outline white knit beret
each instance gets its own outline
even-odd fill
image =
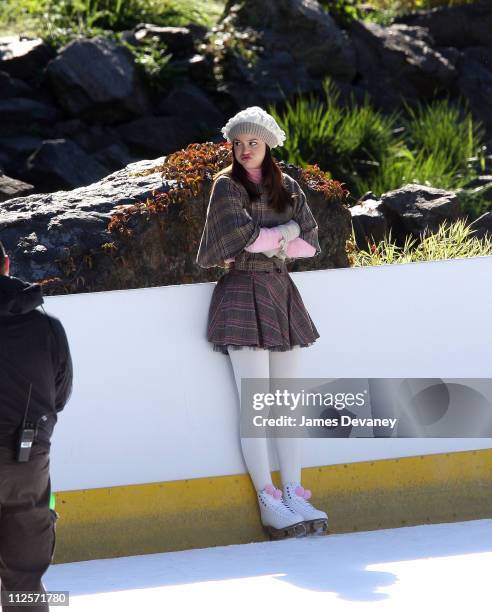
[[[278,125],[274,117],[258,106],[252,106],[241,111],[227,121],[226,125],[220,129],[224,137],[228,142],[232,142],[240,133],[250,133],[266,142],[271,149],[284,143],[286,136],[285,132]]]

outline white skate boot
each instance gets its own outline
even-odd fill
[[[276,489],[272,484],[268,484],[263,490],[258,492],[258,498],[261,516],[261,521],[268,532],[272,539],[281,539],[289,537],[300,537],[305,536],[307,532],[304,522],[304,517],[286,506],[282,498],[282,493],[280,489]]]
[[[284,499],[285,503],[289,508],[303,516],[303,519],[306,526],[307,533],[321,535],[328,531],[328,516],[324,511],[316,509],[307,501],[311,496],[311,491],[302,487],[299,483],[287,483],[284,488]]]

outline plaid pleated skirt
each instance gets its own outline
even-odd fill
[[[284,262],[277,260],[265,262],[250,262],[250,267],[242,263],[243,269],[233,267],[218,280],[214,289],[209,309],[207,337],[213,345],[213,350],[227,354],[229,350],[237,350],[247,346],[267,349],[273,351],[288,351],[295,346],[308,347],[320,337],[315,325],[306,309],[299,291],[290,276]]]

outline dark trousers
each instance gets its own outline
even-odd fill
[[[13,451],[6,447],[0,447],[0,575],[2,591],[24,591],[45,593],[41,579],[52,561],[55,544],[55,531],[56,513],[49,509],[51,489],[49,470],[49,449],[34,444],[29,462],[21,463],[17,462]],[[47,604],[26,607],[6,605],[2,608],[4,612],[45,612],[50,609]]]

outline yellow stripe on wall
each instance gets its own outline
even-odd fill
[[[267,540],[261,524],[255,493],[248,474],[235,475],[146,484],[60,492],[56,494],[56,509],[60,516],[57,526],[56,563],[180,550]],[[341,464],[303,469],[303,485],[313,491],[312,503],[328,512],[330,533],[340,533],[430,523],[448,522],[492,517],[492,449],[486,449]],[[278,471],[273,473],[274,484],[280,486]]]

